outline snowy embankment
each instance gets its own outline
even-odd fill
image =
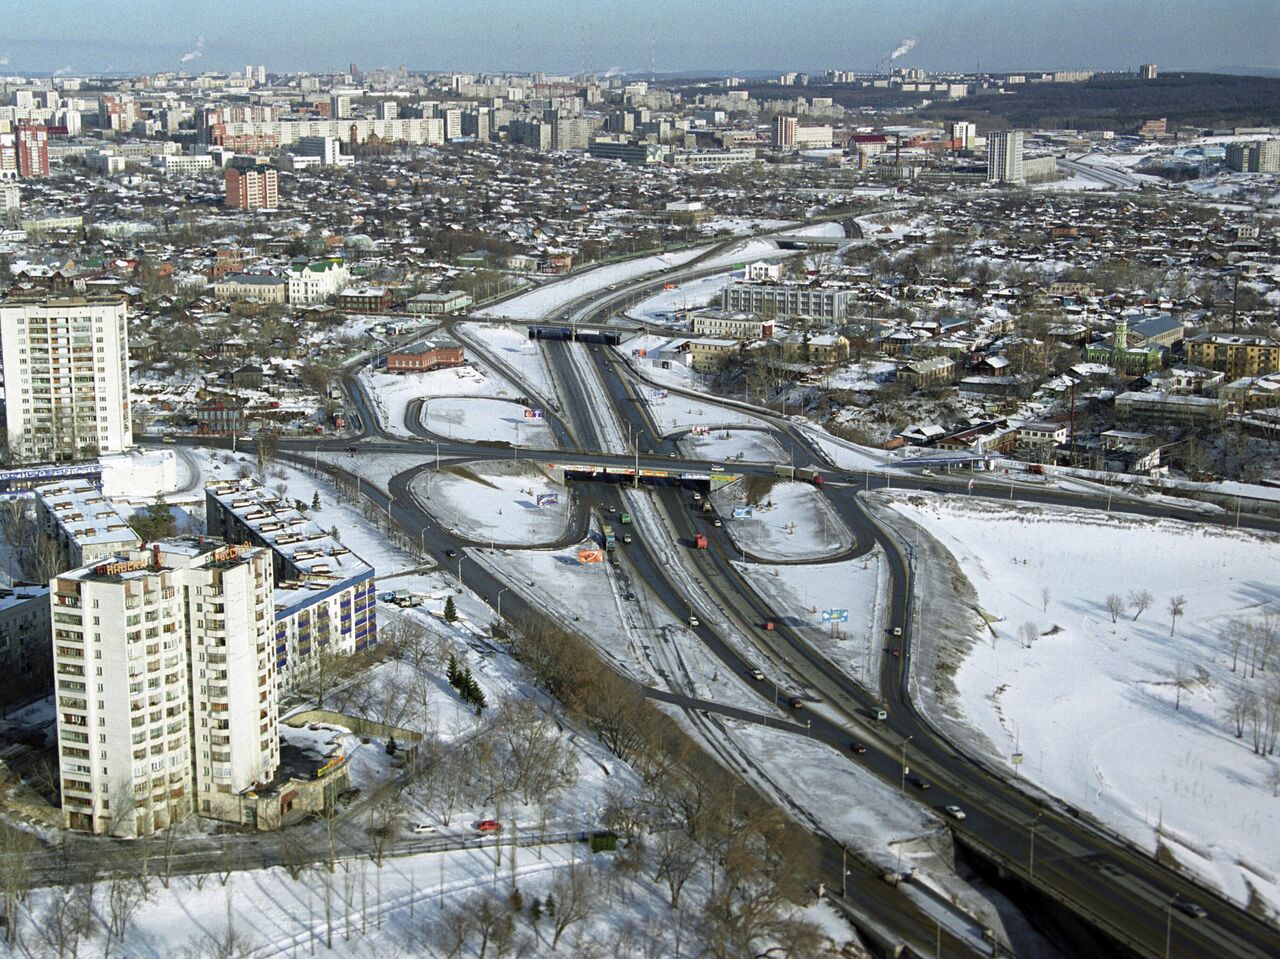
[[[877,549],[861,558],[825,564],[803,565],[770,565],[734,562],[739,573],[768,604],[778,622],[789,626],[854,681],[876,693],[883,642],[887,598],[888,574],[881,551]],[[845,610],[849,619],[837,626],[823,621],[824,610]]]
[[[505,443],[514,447],[546,450],[559,448],[549,419],[527,415],[530,408],[518,401],[485,397],[456,397],[446,396],[432,399],[420,406],[422,427],[437,436],[452,439],[481,442],[485,441]]]
[[[767,428],[767,422],[747,413],[719,405],[709,400],[705,401],[652,388],[643,388],[640,393],[645,399],[651,417],[663,435],[690,429],[710,429],[740,426]]]
[[[472,315],[477,317],[540,320],[576,299],[607,288],[613,285],[680,265],[706,252],[708,246],[670,253],[659,254],[602,266],[547,283],[536,289],[501,303],[475,311]]]
[[[768,432],[753,430],[718,430],[710,433],[695,434],[691,433],[678,440],[678,446],[682,454],[688,458],[724,462],[737,461],[757,463],[779,462],[787,457],[782,448]]]
[[[490,461],[421,472],[410,486],[415,500],[443,526],[463,538],[506,546],[529,547],[555,542],[567,534],[571,516],[571,498],[563,484],[556,482],[535,465],[525,461]]]
[[[920,705],[950,735],[1012,773],[1011,756],[1021,752],[1020,777],[1086,812],[1145,848],[1179,864],[1242,904],[1260,901],[1274,918],[1280,906],[1280,804],[1275,799],[1280,763],[1254,752],[1254,722],[1280,706],[1277,605],[1280,595],[1274,576],[1280,545],[1278,537],[1169,520],[1141,520],[1091,511],[994,503],[926,494],[878,494],[871,498],[893,508],[876,510],[886,519],[921,524],[945,550],[935,554],[924,535],[914,598],[918,611],[913,685]],[[953,558],[963,576],[946,570]],[[965,595],[955,604],[956,583]]]
[[[367,369],[361,371],[359,378],[382,428],[393,435],[405,437],[414,435],[405,425],[409,407],[416,401],[433,397],[478,396],[514,399],[522,394],[515,386],[500,376],[490,374],[471,366],[425,372],[396,375]]]
[[[522,383],[526,384],[536,393],[546,398],[556,399],[556,390],[545,357],[537,340],[530,340],[525,331],[508,325],[470,322],[459,324],[459,334],[479,341],[516,375]]]
[[[748,491],[740,480],[710,494],[712,503],[738,549],[761,559],[771,561],[812,561],[837,556],[854,548],[855,542],[853,535],[817,489],[806,483],[788,481],[776,483],[758,502],[748,502]],[[735,517],[734,510],[744,507],[750,510],[750,515]]]
[[[673,322],[677,313],[706,307],[717,304],[725,287],[736,277],[740,277],[741,273],[723,273],[691,280],[677,280],[672,283],[672,289],[666,289],[641,301],[625,313],[627,317],[648,323],[665,324]]]

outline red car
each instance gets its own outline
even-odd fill
[[[502,830],[502,824],[496,820],[488,819],[477,823],[475,827],[479,832],[498,832]]]

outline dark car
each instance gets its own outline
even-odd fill
[[[457,556],[456,550],[452,549],[446,549],[445,553],[446,557],[453,558]]]
[[[867,749],[866,745],[864,743],[855,741],[849,744],[849,749],[856,754],[862,754],[866,753]]]
[[[926,790],[931,788],[931,784],[926,780],[918,776],[912,776],[908,777],[908,782],[915,787],[922,790]]]
[[[1196,903],[1184,900],[1176,900],[1175,905],[1180,911],[1194,919],[1201,920],[1207,917],[1208,913],[1205,909]]]
[[[799,696],[791,696],[788,700],[789,707],[793,709],[802,709],[803,703]]]

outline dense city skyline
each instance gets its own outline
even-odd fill
[[[993,0],[923,0],[908,10],[890,2],[835,0],[702,0],[695,4],[661,0],[650,3],[470,0],[379,0],[356,7],[327,0],[307,4],[307,16],[276,17],[260,0],[228,0],[214,9],[184,0],[159,6],[151,0],[124,0],[114,3],[51,2],[23,20],[11,20],[0,40],[0,70],[35,73],[143,72],[168,69],[231,70],[262,61],[275,71],[344,69],[352,61],[367,70],[404,64],[408,69],[628,72],[871,69],[905,47],[896,64],[937,70],[1132,69],[1136,57],[1191,70],[1280,69],[1280,41],[1274,28],[1280,2],[1181,0],[1151,6],[1134,0],[1084,0],[1071,4]]]

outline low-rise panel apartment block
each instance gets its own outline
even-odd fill
[[[807,283],[734,282],[727,287],[722,297],[722,309],[732,312],[749,312],[769,316],[806,316],[835,321],[845,319],[853,292],[843,288]]]
[[[49,591],[46,585],[15,584],[10,587],[0,588],[0,711],[50,688],[52,680],[52,660],[49,640],[50,620]]]
[[[373,568],[318,525],[274,493],[250,481],[226,481],[206,487],[206,522],[210,535],[223,537],[230,542],[250,542],[270,549],[275,573],[275,665],[282,683],[293,684],[313,671],[322,653],[351,655],[376,644],[376,592]]]
[[[101,487],[86,479],[75,479],[43,485],[35,488],[38,514],[42,530],[58,551],[62,568],[72,568],[100,561],[121,552],[142,546],[141,541],[126,519],[103,494]]]

